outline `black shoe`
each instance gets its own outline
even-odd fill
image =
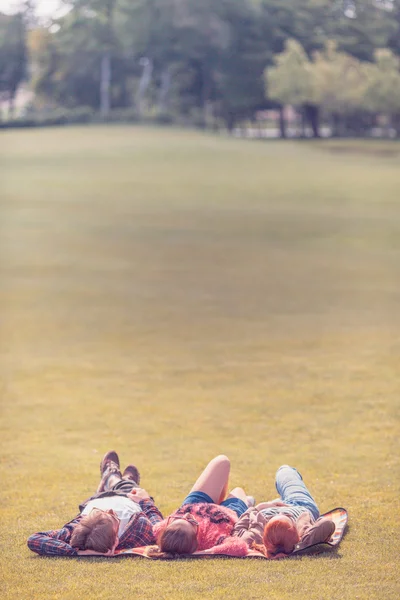
[[[128,465],[125,469],[122,475],[123,480],[124,479],[131,480],[137,484],[139,485],[140,481],[140,475],[138,470],[136,466],[132,465]]]

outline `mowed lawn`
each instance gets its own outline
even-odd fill
[[[91,127],[2,132],[0,136],[1,322],[1,599],[95,599],[132,598],[313,600],[399,598],[400,484],[400,144],[373,142],[255,142],[184,131],[122,127]],[[177,507],[208,460],[222,452],[232,461],[231,485],[242,485],[260,501],[275,497],[274,474],[280,463],[298,467],[323,512],[340,505],[349,510],[349,527],[339,549],[281,561],[219,559],[160,562],[137,559],[41,559],[29,551],[25,542],[30,533],[58,528],[77,514],[77,505],[97,488],[101,455],[110,448],[119,450],[122,463],[136,462],[142,474],[142,485],[153,495],[165,515]]]

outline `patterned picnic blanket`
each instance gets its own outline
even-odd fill
[[[339,544],[343,537],[348,520],[348,514],[345,508],[338,507],[320,516],[332,519],[335,525],[335,529],[330,539],[322,544],[334,547]],[[156,558],[148,556],[147,553],[149,546],[145,546],[126,550],[123,550],[114,556],[128,555],[129,556],[141,556],[145,558],[150,558],[154,560],[172,560],[167,558]],[[211,553],[207,550],[203,550],[179,558],[206,558],[226,556],[228,555]],[[255,550],[249,550],[248,554],[245,558],[262,558],[268,560],[262,553]],[[304,547],[299,550],[295,549],[291,556],[302,553],[303,554],[312,547],[320,544],[314,544],[311,546]]]

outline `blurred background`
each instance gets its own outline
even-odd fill
[[[205,0],[0,0],[0,111],[2,127],[42,125],[104,121],[173,123],[233,131],[237,136],[260,137],[299,137],[358,136],[395,137],[400,135],[400,1],[394,0]]]

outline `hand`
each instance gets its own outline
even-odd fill
[[[285,506],[289,506],[286,503],[280,500],[273,500],[275,501],[270,501],[270,505],[273,506],[278,506],[282,507]]]
[[[134,488],[131,493],[127,494],[128,498],[129,498],[135,502],[138,503],[141,501],[150,499],[150,497],[146,490],[142,488]]]
[[[280,500],[275,500],[271,501],[258,503],[256,507],[259,511],[260,510],[273,507],[282,506],[287,506],[287,504]]]

